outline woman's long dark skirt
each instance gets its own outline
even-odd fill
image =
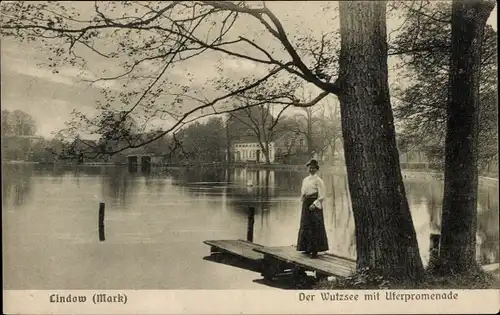
[[[329,249],[327,236],[324,221],[323,210],[319,209],[309,210],[309,206],[316,200],[318,195],[314,194],[306,197],[302,204],[302,211],[297,244],[297,251],[312,252],[310,253],[326,251]]]

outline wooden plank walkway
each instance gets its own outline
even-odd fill
[[[304,271],[315,271],[318,278],[329,276],[343,277],[347,277],[354,273],[356,269],[356,264],[355,260],[343,257],[330,253],[320,254],[317,258],[313,259],[296,250],[294,246],[269,247],[243,240],[209,240],[202,242],[211,247],[211,257],[219,253],[223,253],[232,255],[233,259],[243,259],[249,261],[250,265],[241,264],[233,262],[227,264],[254,271],[261,272],[265,279],[271,279],[284,273],[292,273],[297,275]]]
[[[258,249],[265,247],[261,245],[243,240],[208,240],[203,242],[211,247],[211,252],[224,252],[239,256],[248,259],[255,261],[260,261],[264,259],[264,255],[253,250]]]
[[[336,255],[331,253],[319,254],[317,258],[313,259],[303,253],[296,251],[295,247],[291,246],[284,247],[264,247],[253,249],[257,252],[264,254],[264,263],[274,263],[271,261],[276,261],[297,266],[308,271],[315,271],[324,276],[328,276],[347,277],[353,274],[356,270],[356,261],[352,259]],[[266,270],[270,266],[264,266],[264,274]]]

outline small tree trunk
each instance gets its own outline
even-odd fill
[[[227,152],[226,150],[227,158],[226,156],[227,162],[227,164],[230,165],[232,161],[232,157],[231,146],[232,145],[231,141],[231,137],[229,127],[229,118],[226,124],[225,128],[226,132],[226,144]]]
[[[262,150],[262,153],[264,156],[266,164],[271,164],[270,157],[269,147],[269,143],[265,142],[267,143],[260,143],[260,146]]]
[[[314,146],[313,142],[312,121],[312,114],[309,108],[308,107],[309,110],[307,112],[307,139],[308,155],[311,159],[312,158],[312,154],[315,149]]]
[[[465,272],[476,265],[475,255],[476,249],[478,168],[479,93],[480,55],[484,29],[487,20],[495,4],[493,1],[467,0],[469,1],[453,1],[452,8],[451,60],[450,69],[450,91],[447,109],[447,130],[445,142],[445,153],[444,192],[441,233],[441,250],[442,266],[445,271]]]
[[[394,123],[389,94],[388,78],[386,30],[386,2],[376,1],[343,1],[339,3],[341,40],[340,73],[341,92],[339,96],[341,107],[341,118],[345,157],[355,224],[357,261],[357,268],[378,269],[384,276],[404,281],[418,280],[423,271],[416,235],[405,193],[396,143]]]

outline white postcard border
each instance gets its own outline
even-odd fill
[[[315,290],[164,290],[6,290],[3,293],[4,314],[472,314],[497,314],[500,307],[500,290],[337,290],[333,291]],[[350,295],[350,300],[333,300],[323,301],[321,293],[345,297]],[[428,297],[432,294],[456,295],[450,299],[432,300],[421,300]],[[413,294],[413,300],[387,300],[385,295],[394,293],[401,299],[408,298]],[[365,299],[364,295],[380,292],[380,300]],[[77,302],[68,303],[54,302],[69,296]],[[78,296],[86,296],[86,302],[78,301]],[[358,301],[354,300],[354,295],[358,295]],[[98,301],[107,298],[108,302]]]

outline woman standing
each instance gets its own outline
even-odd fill
[[[325,195],[325,186],[323,180],[316,174],[319,169],[318,162],[313,159],[306,164],[310,175],[303,179],[301,191],[302,210],[299,233],[298,232],[297,251],[301,251],[313,258],[317,258],[317,252],[328,251],[328,241],[324,224],[323,207],[323,202]]]

